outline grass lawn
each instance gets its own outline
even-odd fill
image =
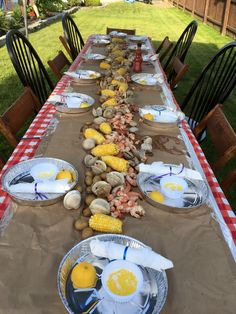
[[[84,8],[79,11],[73,16],[85,40],[91,33],[106,33],[106,26],[124,28],[135,28],[137,34],[150,35],[156,47],[165,36],[169,36],[171,41],[176,41],[186,26],[193,18],[188,14],[181,11],[176,8],[160,8],[153,6],[140,3],[130,4],[122,2],[111,4],[105,7],[89,8]],[[190,69],[184,80],[179,86],[175,94],[178,102],[181,103],[188,90],[203,67],[216,52],[220,48],[233,40],[227,36],[222,36],[215,30],[199,21],[199,27],[185,62],[190,64]],[[0,111],[1,113],[19,96],[23,89],[21,84],[9,59],[6,47],[0,49]],[[48,71],[47,61],[55,56],[59,50],[63,48],[60,43],[58,37],[63,33],[61,22],[59,21],[50,26],[31,34],[29,38],[31,42],[37,51]],[[225,112],[231,123],[234,129],[236,129],[236,93],[234,92],[225,103]],[[1,136],[0,149],[1,153],[7,158],[11,152],[11,148]],[[208,159],[211,160],[214,158],[214,152],[207,140],[202,145]],[[235,209],[236,207],[236,199],[233,201],[233,195],[236,191],[236,187],[229,198]],[[231,164],[226,171],[229,171],[235,165]]]

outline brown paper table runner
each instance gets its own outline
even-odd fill
[[[124,223],[124,234],[131,236],[143,242],[174,262],[174,268],[167,271],[169,288],[167,301],[161,313],[168,314],[194,314],[205,313],[210,314],[235,313],[236,303],[235,293],[236,289],[236,280],[235,265],[218,225],[211,217],[211,210],[208,206],[204,205],[185,214],[172,213],[143,202],[146,214],[141,220],[126,216]],[[2,268],[0,275],[0,313],[12,314],[41,313],[46,314],[66,312],[58,296],[56,281],[59,264],[62,258],[71,247],[80,241],[80,233],[76,232],[73,227],[74,219],[79,216],[79,211],[67,211],[60,202],[54,205],[45,207],[31,207],[18,205],[12,220],[0,240],[0,257]],[[74,115],[56,114],[60,121],[55,132],[50,138],[46,139],[47,145],[42,144],[38,150],[46,156],[61,158],[71,163],[79,170],[79,179],[82,184],[84,168],[82,160],[85,153],[81,148],[82,138],[81,129],[85,121],[93,120],[90,113],[80,115]],[[186,148],[184,144],[177,136],[179,129],[160,130],[140,124],[140,136],[149,135],[153,137],[154,154],[148,161],[161,160],[167,162],[188,164],[186,157]],[[96,87],[92,86],[75,87],[81,92],[85,92],[96,98]],[[153,93],[147,92],[144,96],[148,104],[153,98]],[[141,96],[141,90],[136,96],[137,102]]]

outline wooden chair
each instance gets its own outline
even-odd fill
[[[160,62],[162,62],[171,49],[173,45],[174,44],[170,41],[168,36],[166,36],[158,48],[157,47],[156,54],[159,54],[159,58]]]
[[[0,160],[0,172],[4,166],[5,163],[3,161],[1,157]]]
[[[197,30],[198,24],[194,19],[188,26],[187,26],[174,46],[165,63],[162,68],[166,71],[167,68],[172,61],[175,56],[179,56],[179,58],[183,63],[190,47]]]
[[[63,36],[59,36],[59,39],[64,47],[69,56],[70,56],[71,60],[73,60],[72,57],[70,49],[65,37]]]
[[[65,55],[62,51],[59,51],[59,52],[56,57],[52,60],[50,60],[49,59],[48,64],[55,75],[59,80],[60,80],[63,74],[61,71],[66,65],[70,66],[70,62],[69,61]]]
[[[9,55],[11,59],[13,65],[23,85],[30,87],[39,100],[42,105],[44,104],[48,97],[50,93],[54,88],[53,84],[43,64],[36,51],[33,47],[29,41],[22,33],[17,30],[10,30],[7,34],[6,39],[6,43]]]
[[[194,135],[197,137],[206,129],[210,136],[216,150],[218,154],[218,158],[211,166],[214,171],[221,169],[224,165],[232,159],[236,157],[236,134],[229,122],[225,116],[221,108],[222,105],[217,104],[208,114],[193,130]],[[231,185],[236,176],[231,174],[223,181],[224,185],[226,189]]]
[[[227,176],[223,181],[222,179],[221,186],[225,194],[227,194],[227,193],[230,189],[235,182],[236,184],[236,170],[235,170]]]
[[[181,80],[188,70],[189,69],[189,65],[187,64],[183,64],[178,57],[174,57],[173,59],[173,63],[169,65],[169,66],[166,71],[167,77],[167,79],[170,85],[170,89],[171,87],[172,91]]]
[[[39,101],[35,95],[29,87],[25,87],[23,94],[0,116],[0,131],[10,144],[15,148],[19,142],[16,136],[17,133],[27,120],[35,111],[39,112],[41,105]]]
[[[84,42],[81,34],[77,26],[72,18],[68,13],[64,13],[62,19],[62,24],[65,38],[68,45],[70,49],[70,54],[72,58],[73,62],[74,61],[84,46]]]
[[[221,48],[211,59],[202,70],[200,74],[191,87],[182,103],[181,108],[186,114],[188,117],[188,123],[193,130],[201,120],[219,103],[223,104],[231,93],[236,85],[236,41],[234,41]]]
[[[106,34],[108,34],[113,31],[117,31],[119,32],[126,33],[128,35],[135,35],[136,31],[135,29],[123,29],[113,28],[107,27]]]

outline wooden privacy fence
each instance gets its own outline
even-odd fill
[[[179,8],[181,8],[185,11],[189,11],[193,15],[195,15],[203,19],[203,22],[216,26],[221,32],[224,36],[226,34],[236,39],[236,0],[167,0],[171,3]]]

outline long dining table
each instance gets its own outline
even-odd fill
[[[145,200],[141,201],[146,214],[139,219],[127,215],[123,221],[123,234],[130,236],[142,242],[164,256],[173,261],[175,267],[166,271],[168,280],[168,293],[166,302],[161,312],[166,314],[235,313],[236,303],[235,293],[236,289],[236,271],[235,267],[236,253],[235,247],[236,239],[236,218],[213,173],[199,145],[186,122],[182,121],[177,127],[157,129],[138,121],[139,136],[151,136],[153,140],[153,152],[147,162],[160,161],[172,164],[183,164],[187,167],[199,171],[209,187],[209,196],[206,203],[189,211],[167,210],[152,205]],[[0,259],[1,263],[0,282],[0,314],[51,313],[65,313],[66,311],[59,297],[57,287],[57,274],[59,265],[64,255],[75,245],[81,241],[81,234],[73,228],[74,220],[80,216],[81,210],[68,211],[63,205],[62,201],[50,206],[27,206],[15,202],[1,188],[0,193],[1,230],[0,245]],[[58,112],[54,104],[46,102],[19,143],[3,169],[1,176],[8,169],[19,162],[38,157],[51,157],[63,159],[75,166],[79,174],[79,183],[83,185],[85,167],[83,163],[85,152],[82,148],[83,135],[81,131],[85,123],[93,121],[91,111],[81,114],[67,114]],[[176,109],[178,105],[170,89],[158,59],[150,64],[143,63],[142,72],[161,74],[164,83],[156,88],[148,88],[130,83],[134,92],[135,105],[159,104]],[[85,60],[83,56],[88,53],[107,53],[106,47],[98,47],[92,44],[96,35],[91,35],[83,49],[68,71],[83,69],[101,71],[98,61]],[[58,95],[67,90],[83,93],[92,97],[99,103],[98,84],[83,85],[73,84],[71,77],[64,75],[51,95]],[[150,50],[154,52],[151,40],[147,37],[146,42]]]

